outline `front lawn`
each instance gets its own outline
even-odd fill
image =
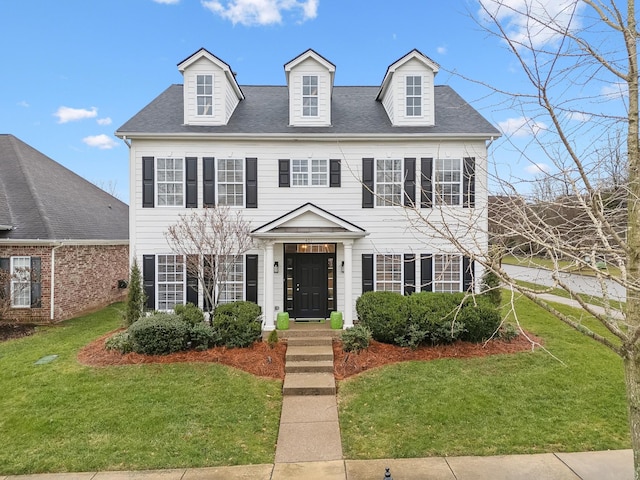
[[[618,449],[630,448],[622,364],[621,360],[607,349],[567,327],[527,300],[521,299],[516,302],[520,321],[524,328],[543,338],[549,353],[539,349],[534,352],[472,359],[452,359],[398,364],[371,371],[339,383],[339,410],[344,456],[351,459],[468,455],[484,455]]]
[[[92,340],[120,326],[122,305],[115,305],[96,313],[51,327],[40,327],[34,336],[0,343],[0,412],[0,429],[3,447],[0,451],[0,474],[162,468],[267,463],[273,463],[281,408],[281,382],[259,378],[238,370],[212,363],[151,364],[98,368],[80,365],[76,358],[78,351]],[[59,355],[52,363],[36,365],[37,360],[49,355]]]

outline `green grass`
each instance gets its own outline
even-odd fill
[[[551,270],[556,268],[554,262],[550,259],[542,257],[532,256],[524,256],[520,258],[512,255],[506,255],[500,260],[505,264],[514,265],[537,268],[542,268]],[[595,276],[594,272],[588,268],[578,269],[574,263],[559,259],[558,264],[559,269],[566,272],[579,274],[587,276]],[[606,271],[614,276],[620,276],[621,273],[619,268],[614,265],[606,265]]]
[[[0,474],[128,469],[145,469],[264,463],[273,463],[281,406],[281,382],[257,378],[243,372],[216,364],[137,365],[97,368],[80,365],[76,359],[77,352],[89,342],[120,325],[122,305],[114,305],[100,312],[53,327],[43,327],[32,337],[0,343],[0,432],[4,447],[0,451]],[[43,365],[33,364],[40,358],[51,353],[59,356],[54,362]]]
[[[543,338],[549,352],[539,351],[472,359],[451,359],[426,362],[411,362],[384,367],[341,382],[339,386],[339,408],[344,454],[349,459],[380,458],[397,458],[456,455],[484,455],[630,448],[622,362],[614,353],[557,321],[527,300],[517,301],[520,322],[525,328]]]
[[[520,280],[516,280],[517,284],[539,292],[543,292],[548,294],[565,298],[572,298],[572,295],[562,288],[552,288],[542,285],[530,282]],[[604,307],[605,303],[601,297],[585,294],[576,294],[588,304]],[[613,309],[623,311],[627,303],[615,300],[609,300],[609,304]]]

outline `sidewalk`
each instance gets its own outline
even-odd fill
[[[384,480],[385,468],[389,466],[391,477],[396,480],[633,480],[633,458],[631,450],[610,451],[480,457],[437,457],[416,459],[360,460],[339,460],[320,462],[286,463],[225,467],[197,468],[139,472],[99,472],[0,476],[0,480]]]

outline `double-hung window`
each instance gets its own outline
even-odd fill
[[[30,257],[11,257],[11,307],[31,307],[30,270]]]
[[[417,117],[422,116],[422,76],[406,76],[406,116]]]
[[[172,310],[175,305],[184,304],[185,286],[185,267],[182,255],[157,255],[157,271],[158,299],[157,306],[158,310],[165,311]]]
[[[302,113],[303,117],[318,117],[318,76],[314,75],[304,75],[302,78],[302,98],[303,104]]]
[[[184,158],[157,158],[157,206],[184,206]]]
[[[196,88],[197,110],[197,115],[202,116],[211,116],[213,113],[213,75],[196,75]]]
[[[402,269],[402,256],[399,254],[377,254],[375,258],[375,291],[390,291],[400,293],[402,293],[403,282]]]
[[[461,256],[455,255],[438,254],[433,256],[433,292],[460,292],[462,289],[462,265]]]
[[[292,186],[328,186],[328,181],[329,177],[328,170],[328,161],[325,159],[311,159],[297,160],[293,159],[291,166],[291,182]]]
[[[217,166],[217,181],[218,205],[237,206],[244,206],[244,160],[240,159],[218,159]]]
[[[243,300],[244,296],[244,259],[242,255],[236,256],[230,255],[228,256],[220,256],[215,259],[220,263],[219,267],[221,275],[221,279],[219,287],[218,302],[220,304]]]
[[[461,197],[462,187],[462,164],[461,159],[435,159],[434,186],[436,202],[441,205],[462,205]]]
[[[402,199],[402,182],[403,178],[402,171],[402,160],[398,159],[382,159],[376,160],[376,184],[375,189],[377,206],[388,206],[401,205]]]

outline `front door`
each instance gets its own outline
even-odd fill
[[[295,257],[295,272],[294,279],[295,283],[294,302],[294,309],[293,316],[296,318],[326,318],[327,312],[327,254],[297,254]]]

